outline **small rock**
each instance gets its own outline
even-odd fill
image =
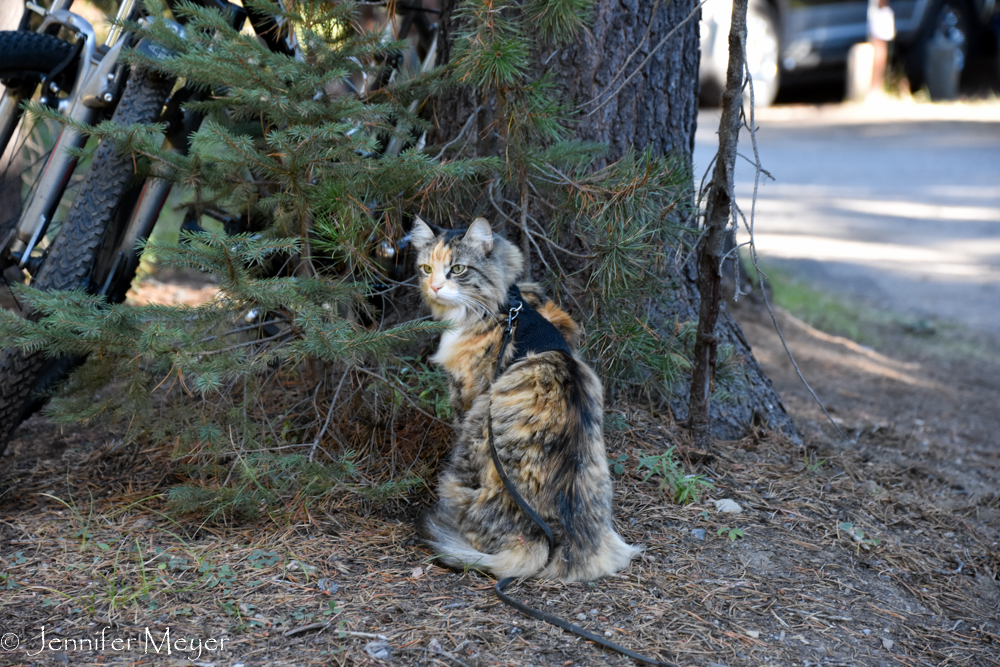
[[[871,630],[867,628],[866,628],[862,630],[863,634],[864,634],[867,636],[871,635]]]
[[[604,633],[604,636],[608,638],[609,638],[613,636],[613,634],[610,630],[606,630]]]
[[[891,650],[893,648],[894,644],[893,640],[887,638],[883,638],[882,643],[883,647],[887,650]]]
[[[583,613],[579,613],[576,617],[578,621],[583,621],[587,620],[587,616]]]
[[[747,630],[746,633],[748,636],[754,639],[758,639],[760,635],[760,631],[751,630]]]
[[[413,570],[411,575],[413,579],[418,579],[423,576],[424,572],[422,567],[418,566]]]
[[[379,640],[367,643],[364,648],[365,652],[371,657],[377,660],[384,661],[389,661],[392,657],[392,649],[389,643],[384,640]]]
[[[691,534],[694,539],[704,541],[706,537],[706,530],[701,528],[691,529]]]
[[[743,512],[742,507],[735,501],[731,499],[722,499],[714,501],[714,504],[717,511],[721,513],[729,513],[738,514]]]
[[[590,611],[589,609],[589,614],[593,616],[597,616],[599,614],[599,610],[595,609],[591,609]]]

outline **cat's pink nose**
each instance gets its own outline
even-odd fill
[[[440,290],[442,286],[438,286],[430,285],[431,288],[435,294]]]

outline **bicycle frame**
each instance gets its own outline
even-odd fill
[[[109,40],[106,52],[97,50],[95,32],[89,22],[68,10],[73,0],[56,0],[52,10],[46,10],[31,2],[27,3],[26,11],[36,12],[44,16],[38,32],[47,32],[59,26],[73,31],[78,40],[83,40],[74,86],[65,102],[67,118],[80,123],[92,124],[99,118],[104,108],[114,101],[121,78],[121,69],[118,58],[124,43],[119,34],[113,43]],[[61,131],[43,169],[42,175],[25,207],[15,231],[15,238],[6,244],[19,260],[19,267],[25,268],[36,246],[45,233],[76,165],[76,159],[69,150],[83,148],[88,137],[68,124]],[[18,121],[18,108],[23,100],[23,89],[6,90],[0,103],[0,135],[9,139]],[[45,88],[44,95],[58,95],[60,91],[55,82],[43,81]],[[131,11],[134,0],[122,2],[120,17]]]
[[[36,32],[50,32],[64,28],[73,32],[80,43],[75,82],[66,99],[56,105],[68,120],[84,124],[95,124],[106,110],[114,104],[123,85],[123,65],[120,61],[121,50],[128,42],[118,25],[113,28],[103,46],[98,48],[93,28],[86,19],[70,11],[73,0],[56,0],[49,11],[30,1],[26,5],[26,15],[31,12],[41,15],[42,21]],[[20,268],[31,268],[32,254],[45,234],[77,164],[77,159],[71,153],[72,149],[82,148],[87,142],[87,135],[66,124],[60,132],[10,238],[2,240],[0,251],[9,252]],[[145,185],[121,240],[127,244],[114,253],[115,267],[103,280],[106,284],[114,274],[118,274],[122,256],[135,255],[134,248],[139,237],[148,234],[170,191],[170,183],[159,180]],[[0,100],[0,138],[8,142],[20,118],[19,107],[25,97],[25,90],[21,87],[6,90]],[[122,0],[116,19],[122,20],[130,17],[135,7],[135,0]],[[43,81],[43,96],[58,95],[60,91],[55,82]],[[165,147],[169,149],[187,142],[168,135]],[[180,24],[175,24],[177,31],[184,31]],[[186,127],[186,134],[194,130]]]
[[[116,25],[102,48],[97,47],[93,28],[85,19],[70,11],[73,0],[55,0],[49,11],[31,2],[27,3],[26,13],[33,12],[44,17],[37,32],[49,32],[62,28],[72,31],[82,43],[74,86],[60,108],[69,120],[92,125],[114,104],[124,83],[119,55],[128,41]],[[86,135],[67,124],[62,130],[16,227],[9,239],[0,239],[0,253],[9,253],[19,266],[33,274],[42,259],[32,257],[50,224],[77,163],[69,150],[82,148],[88,139]],[[138,195],[125,212],[128,217],[110,246],[104,249],[92,275],[91,289],[110,295],[120,279],[130,280],[140,262],[136,247],[139,240],[149,236],[172,189],[172,183],[168,179],[146,179]],[[234,26],[240,26],[248,18],[255,31],[271,50],[293,56],[298,55],[294,35],[282,36],[280,26],[271,17],[252,10],[247,11],[225,0],[201,0],[200,4],[214,7],[231,14]],[[181,102],[188,101],[192,96],[182,88],[167,103],[168,128],[162,148],[184,154],[187,150],[188,137],[200,126],[201,116],[180,110]],[[0,139],[8,138],[18,123],[20,105],[26,92],[22,89],[8,89],[0,99]],[[432,30],[435,45],[438,34],[427,22],[419,3],[400,3],[399,8],[406,12],[404,35],[415,22],[421,32]],[[118,20],[130,18],[136,5],[136,0],[123,0],[118,11]],[[420,67],[423,72],[433,67],[435,50],[432,46]],[[403,143],[395,136],[387,147],[386,154],[398,154]],[[47,95],[60,93],[54,82],[43,81]],[[183,35],[183,26],[173,23],[176,30]],[[151,49],[149,55],[162,57]]]

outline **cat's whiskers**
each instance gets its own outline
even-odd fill
[[[458,293],[455,300],[469,310],[481,314],[483,319],[489,318],[491,314],[487,303],[482,299],[475,295],[462,293]]]
[[[467,295],[472,304],[480,310],[484,319],[489,317],[493,314],[493,310],[486,301],[486,300],[476,295]]]

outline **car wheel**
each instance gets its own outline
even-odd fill
[[[777,15],[773,7],[763,0],[754,0],[749,4],[747,16],[747,39],[746,50],[747,64],[752,77],[755,107],[765,107],[772,104],[777,94],[780,82],[779,60],[780,44]],[[749,89],[745,89],[745,97],[749,102]]]
[[[931,43],[941,41],[954,45],[961,53],[961,70],[969,53],[973,22],[971,11],[966,3],[961,0],[939,0],[932,4],[932,8],[929,12],[915,42],[907,56],[906,69],[912,90],[917,91],[925,85],[927,76],[926,65],[926,54]]]

